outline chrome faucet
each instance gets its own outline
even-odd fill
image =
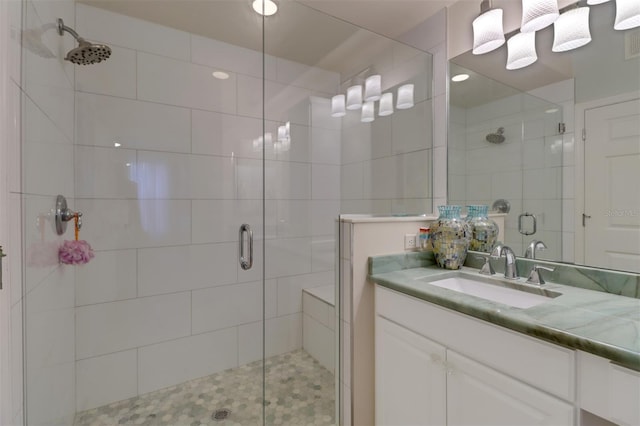
[[[539,250],[546,250],[547,246],[542,241],[536,240],[532,240],[529,245],[525,251],[524,256],[526,258],[536,259],[536,251]]]
[[[544,270],[552,272],[556,269],[550,268],[538,265],[534,265],[526,282],[530,284],[536,284],[541,285],[545,284],[545,280],[544,280],[540,271],[540,270]]]
[[[491,253],[491,258],[499,258],[503,256],[505,257],[505,262],[504,277],[508,279],[518,279],[518,272],[516,262],[516,257],[514,251],[510,247],[500,244],[495,247]]]

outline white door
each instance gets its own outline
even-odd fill
[[[381,426],[421,425],[422,426],[446,424],[446,375],[444,366],[445,348],[415,333],[376,315],[375,358],[375,399],[376,425]]]
[[[585,145],[585,240],[585,263],[594,266],[640,272],[640,99],[586,110],[585,117],[586,140]]]
[[[447,426],[470,425],[476,426],[551,425],[573,425],[573,406],[525,384],[449,350],[446,355],[449,372],[447,379]]]

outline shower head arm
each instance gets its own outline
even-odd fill
[[[79,36],[77,32],[71,28],[65,25],[63,19],[58,17],[57,22],[57,27],[58,33],[61,37],[62,36],[64,35],[64,31],[66,31],[72,35],[78,42],[81,42],[85,40],[83,38]]]

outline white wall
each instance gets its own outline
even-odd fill
[[[257,360],[262,356],[262,304],[263,230],[266,238],[266,356],[301,348],[302,339],[301,289],[334,283],[334,221],[339,211],[340,125],[330,119],[328,97],[337,90],[339,75],[274,57],[266,57],[266,131],[276,134],[278,125],[291,120],[291,150],[274,154],[272,147],[265,147],[265,226],[262,230],[262,152],[254,152],[253,141],[262,134],[262,53],[78,4],[77,29],[84,37],[110,44],[114,55],[105,63],[77,69],[76,90],[77,112],[75,158],[77,207],[84,212],[85,227],[81,233],[96,249],[96,259],[76,273],[76,358],[78,395],[75,407],[80,411]],[[255,263],[251,271],[242,271],[237,262],[238,227],[245,221],[254,228]],[[210,73],[219,68],[231,74],[228,80],[215,80]]]

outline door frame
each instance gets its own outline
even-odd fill
[[[575,200],[573,216],[574,218],[574,261],[578,264],[585,264],[585,229],[582,225],[582,215],[586,208],[585,203],[586,198],[584,181],[585,177],[585,140],[583,137],[586,127],[585,118],[587,110],[603,107],[636,99],[640,99],[640,90],[618,95],[575,104],[575,122],[574,145],[574,162],[575,166],[574,175],[575,185],[574,190]]]

